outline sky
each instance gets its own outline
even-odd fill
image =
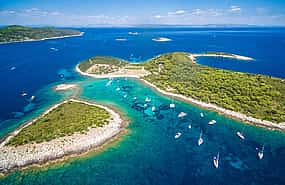
[[[217,24],[243,24],[273,26],[285,26],[285,0],[83,0],[0,0],[0,25],[7,25],[15,24],[26,25],[41,25],[64,26],[85,26],[108,25],[116,26],[125,25],[158,24],[177,25],[194,25]]]

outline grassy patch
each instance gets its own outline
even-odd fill
[[[9,141],[8,145],[16,145],[14,146],[30,143],[38,143],[51,140],[60,137],[71,135],[77,132],[81,133],[86,132],[89,128],[94,127],[101,127],[106,124],[107,124],[110,117],[110,115],[107,111],[103,109],[98,107],[77,102],[68,102],[61,105],[50,112],[29,126],[25,128],[19,133]]]

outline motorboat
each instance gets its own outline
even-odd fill
[[[174,137],[175,139],[179,139],[177,138],[181,137],[182,133],[178,132],[177,132]]]
[[[178,118],[181,118],[186,116],[188,114],[184,112],[180,112],[178,116]]]

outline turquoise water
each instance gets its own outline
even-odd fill
[[[57,84],[64,83],[78,83],[82,89],[79,97],[119,108],[130,120],[127,134],[100,152],[90,154],[84,157],[76,158],[60,164],[47,166],[43,168],[30,168],[23,171],[17,171],[0,180],[0,184],[48,184],[91,184],[168,184],[223,185],[236,184],[281,185],[285,184],[284,170],[285,162],[285,146],[284,133],[259,128],[228,119],[214,112],[204,110],[180,101],[175,101],[176,109],[169,109],[170,99],[157,93],[150,88],[133,79],[117,79],[108,87],[104,87],[108,80],[98,80],[81,77],[74,71],[74,66],[80,61],[95,55],[109,55],[139,62],[150,58],[158,54],[174,51],[202,52],[213,51],[223,51],[252,57],[257,60],[251,62],[237,61],[214,58],[200,58],[199,63],[220,68],[256,73],[266,74],[283,78],[285,73],[284,62],[285,28],[259,29],[167,29],[137,29],[141,34],[137,36],[130,36],[126,34],[134,29],[120,28],[122,29],[82,29],[86,34],[82,37],[43,41],[0,45],[0,79],[4,80],[0,93],[0,139],[26,121],[37,116],[51,106],[73,95],[78,94],[77,90],[64,93],[55,92],[52,88]],[[159,43],[151,41],[151,38],[162,36],[171,38],[173,42]],[[219,151],[220,157],[220,164],[218,169],[214,168],[212,160]],[[257,149],[265,145],[263,161],[257,158]],[[235,133],[240,130],[245,136],[245,140],[239,139]],[[129,40],[125,42],[115,42],[116,37],[125,37]],[[201,131],[204,142],[200,147],[197,143]],[[183,111],[188,114],[183,118],[177,118],[178,114]],[[212,118],[218,122],[214,125],[207,125]],[[174,139],[176,132],[182,132],[181,138]],[[146,97],[152,100],[144,107]],[[23,91],[28,93],[27,97],[20,96]],[[58,52],[51,51],[50,47],[58,48]],[[34,101],[28,100],[32,95],[36,97]],[[155,112],[150,111],[152,106],[157,107]],[[199,117],[202,111],[206,117]],[[17,68],[13,71],[9,70],[13,66]],[[121,91],[115,91],[119,86]],[[188,128],[191,123],[192,129]]]
[[[110,86],[104,87],[108,80],[101,80],[87,79],[80,83],[83,89],[80,97],[86,99],[119,108],[131,121],[128,128],[129,132],[116,143],[101,152],[89,155],[85,158],[74,159],[60,165],[52,165],[42,169],[38,168],[29,169],[22,172],[14,172],[0,182],[4,184],[129,184],[256,184],[284,184],[285,180],[283,176],[285,153],[285,145],[284,134],[276,131],[270,131],[239,123],[210,111],[206,111],[188,104],[175,100],[176,109],[169,109],[170,99],[160,95],[136,80],[122,78],[114,80]],[[264,160],[258,160],[256,148],[265,145]],[[219,152],[220,154],[220,165],[218,169],[213,167],[212,158]],[[202,130],[204,143],[200,146],[196,143]],[[236,131],[243,131],[246,139],[242,140],[237,137]],[[188,114],[183,119],[176,116],[182,111]],[[214,119],[218,122],[214,125],[208,125],[208,121]],[[180,138],[174,140],[174,135],[178,132],[182,133]],[[146,108],[144,106],[146,97],[151,99]],[[150,109],[153,105],[158,109],[154,114]],[[204,113],[204,118],[200,118],[200,112]],[[187,128],[190,123],[192,128]],[[119,87],[120,91],[115,90]]]

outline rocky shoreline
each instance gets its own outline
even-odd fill
[[[58,104],[57,104],[46,111],[39,117],[16,130],[3,140],[0,146],[0,173],[6,174],[13,170],[21,168],[34,164],[41,164],[59,159],[65,156],[69,156],[73,154],[79,154],[83,153],[100,146],[108,141],[117,135],[124,130],[124,121],[121,115],[113,110],[107,107],[101,105],[95,104],[80,100],[76,99],[70,99]],[[24,128],[35,122],[35,121],[60,105],[69,101],[84,103],[90,105],[99,107],[104,109],[111,114],[111,118],[108,124],[102,127],[98,127],[89,129],[86,133],[76,133],[70,136],[61,137],[47,142],[28,144],[17,146],[12,146],[6,145],[12,137],[16,135]]]

